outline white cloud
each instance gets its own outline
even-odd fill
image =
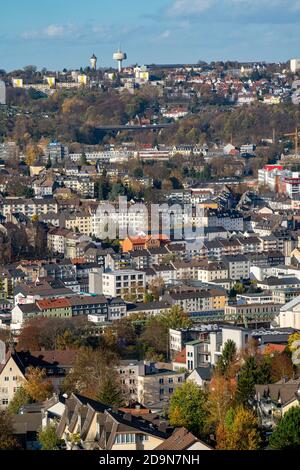
[[[65,33],[65,29],[63,26],[55,25],[49,25],[44,31],[45,35],[51,38],[60,37],[62,37]]]
[[[215,2],[215,0],[174,0],[172,5],[168,8],[167,12],[168,16],[174,17],[181,16],[188,16],[194,14],[198,14],[203,12],[209,9]]]
[[[21,38],[29,40],[34,39],[57,39],[66,37],[72,35],[76,34],[78,31],[77,27],[71,24],[63,25],[51,24],[46,27],[42,29],[37,30],[27,31],[21,34]]]
[[[210,9],[212,15],[219,16],[221,14],[237,16],[238,15],[246,16],[250,14],[264,15],[268,15],[272,16],[274,14],[282,15],[292,14],[300,11],[300,0],[172,0],[171,5],[164,11],[168,17],[187,17],[200,16],[207,13]]]
[[[164,39],[166,39],[170,37],[171,36],[171,32],[170,30],[166,30],[161,34],[161,38]]]

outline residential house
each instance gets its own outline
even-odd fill
[[[7,408],[15,393],[26,379],[26,372],[29,367],[44,369],[48,377],[51,381],[55,389],[58,390],[60,384],[63,379],[71,369],[74,363],[77,353],[76,351],[36,351],[27,352],[23,351],[17,352],[11,347],[0,364],[0,408]]]
[[[72,394],[66,401],[66,405],[64,413],[58,425],[57,434],[59,438],[65,440],[68,449],[103,450],[109,451],[152,450],[156,448],[170,436],[172,431],[164,420],[159,421],[155,425],[155,416],[150,415],[134,416],[132,413],[113,410],[109,407],[90,399],[77,394]],[[75,434],[79,434],[80,438],[79,442],[72,444],[72,438]]]

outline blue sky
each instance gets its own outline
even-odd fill
[[[98,56],[100,65],[108,66],[113,64],[112,53],[121,44],[128,56],[128,64],[197,62],[199,60],[258,60],[281,61],[300,56],[300,0],[101,0],[52,0],[44,2],[40,0],[14,0],[2,3],[0,15],[0,68],[10,70],[30,64],[55,69],[64,68],[77,68],[88,65],[89,58],[93,52]]]

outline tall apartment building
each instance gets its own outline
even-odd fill
[[[135,296],[139,299],[143,300],[144,291],[146,284],[146,278],[145,273],[140,271],[134,270],[125,270],[106,272],[102,273],[102,294],[109,297],[130,296]]]

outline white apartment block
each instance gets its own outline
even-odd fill
[[[279,326],[282,328],[291,328],[300,329],[300,296],[292,300],[282,307],[281,306],[279,317]]]
[[[121,211],[116,210],[114,211],[108,211],[106,204],[102,204],[92,217],[91,227],[92,229],[92,234],[99,238],[103,238],[103,231],[107,230],[109,223],[111,228],[111,226],[115,226],[117,235],[120,230],[125,234],[124,239],[128,235],[136,235],[142,232],[144,233],[148,231],[149,220],[148,213],[142,208],[145,206],[136,204],[127,210]]]
[[[248,259],[241,255],[236,255],[238,256],[228,256],[223,258],[224,263],[227,265],[228,269],[228,274],[229,279],[238,281],[241,280],[245,279],[249,279],[250,275],[250,267],[251,263]]]
[[[143,296],[144,290],[146,286],[146,277],[144,272],[133,270],[121,270],[119,271],[106,272],[102,274],[102,294],[108,297],[118,297],[126,295],[135,295],[142,300]]]
[[[163,402],[167,403],[172,396],[175,390],[182,385],[185,380],[185,373],[177,373],[173,371],[160,371],[157,373],[149,374],[142,376],[138,376],[138,385],[137,389],[138,393],[138,400],[141,404],[145,405],[158,404],[159,402]]]
[[[290,69],[292,73],[296,73],[300,71],[300,59],[291,59],[290,64]]]
[[[15,198],[6,198],[2,205],[0,205],[0,213],[6,217],[14,213],[21,213],[30,218],[34,216],[45,215],[49,213],[58,213],[58,207],[57,203],[53,200],[45,199],[41,198],[31,199]]]
[[[88,197],[93,198],[95,194],[95,183],[88,178],[71,178],[69,179],[65,179],[64,182],[65,187],[66,187],[70,189],[76,193],[84,197]]]
[[[229,275],[228,268],[220,263],[211,263],[204,267],[198,267],[198,280],[207,283],[213,283],[214,281],[228,279]]]

